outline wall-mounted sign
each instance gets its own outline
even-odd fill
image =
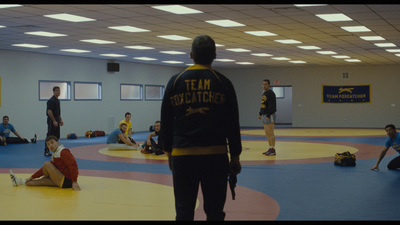
[[[370,103],[370,85],[322,85],[322,103]]]

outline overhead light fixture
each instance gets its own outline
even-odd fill
[[[396,45],[392,43],[375,43],[373,44],[379,47],[396,47]]]
[[[279,60],[292,60],[290,58],[284,57],[273,57],[270,59]]]
[[[117,54],[111,53],[107,53],[109,54],[100,54],[101,56],[112,57],[125,57],[128,55]]]
[[[143,46],[138,45],[136,46],[124,46],[124,48],[134,49],[139,50],[145,50],[154,49],[153,47]]]
[[[85,40],[81,40],[79,41],[85,42],[97,44],[113,44],[117,42],[103,40],[97,39],[87,39]]]
[[[205,22],[215,25],[223,27],[235,27],[246,26],[246,25],[230,20],[207,20],[209,21],[205,21]]]
[[[137,32],[150,32],[150,30],[139,28],[131,26],[113,26],[111,27],[107,27],[110,29],[118,30],[128,32],[134,33]]]
[[[364,26],[345,26],[341,27],[341,28],[349,32],[370,32],[371,30]]]
[[[296,46],[299,48],[306,50],[317,50],[322,48],[315,46],[314,46]]]
[[[245,31],[245,33],[256,36],[276,36],[278,35],[267,31]]]
[[[349,58],[351,57],[344,55],[336,55],[334,56],[330,56],[332,57],[340,59]]]
[[[44,45],[30,44],[24,43],[22,44],[13,44],[12,46],[20,47],[33,48],[42,48],[49,47]]]
[[[345,61],[350,62],[361,62],[361,60],[357,59],[345,59]]]
[[[265,53],[252,53],[251,55],[262,57],[266,57],[273,56],[273,55]]]
[[[327,4],[294,4],[294,6],[299,7],[310,7],[323,6],[327,6]]]
[[[218,47],[222,47],[226,45],[218,44],[216,42],[215,46]]]
[[[295,40],[291,39],[288,39],[284,40],[275,40],[273,41],[278,42],[284,44],[297,44],[302,43],[302,42]]]
[[[360,36],[361,39],[368,41],[374,41],[385,40],[383,37],[379,36]]]
[[[400,49],[386,49],[386,51],[393,53],[394,52],[400,52]]]
[[[254,63],[250,62],[235,62],[235,64],[246,65],[254,65]]]
[[[83,22],[96,21],[96,19],[89,18],[75,15],[65,13],[62,13],[58,14],[54,14],[44,15],[44,17],[66,21],[73,22]]]
[[[156,58],[144,57],[134,57],[133,59],[141,60],[146,61],[151,61],[158,60]]]
[[[51,37],[56,37],[67,36],[69,35],[63,34],[55,33],[43,31],[36,31],[32,32],[25,32],[25,34],[34,35],[40,36]]]
[[[216,59],[213,61],[226,62],[233,62],[236,60],[230,59]]]
[[[230,49],[226,49],[227,51],[240,52],[251,52],[251,50],[240,48],[232,48]]]
[[[79,53],[87,53],[92,51],[77,49],[60,49],[60,51],[68,52]]]
[[[0,25],[0,28],[5,28],[7,26]]]
[[[157,37],[166,39],[171,40],[181,41],[182,40],[193,40],[190,38],[178,35],[159,35],[161,36],[157,36]]]
[[[185,62],[177,61],[171,60],[169,61],[162,61],[163,63],[174,64],[180,64]]]
[[[160,51],[160,53],[169,54],[175,55],[182,54],[187,54],[185,52],[175,51]]]
[[[294,61],[289,61],[290,63],[301,64],[308,63],[306,61],[296,60],[292,60]]]
[[[328,22],[332,22],[347,21],[352,21],[352,19],[344,14],[340,13],[334,13],[330,14],[316,14],[316,16]]]
[[[204,13],[201,11],[197,10],[187,7],[179,5],[170,5],[164,6],[165,5],[161,6],[151,6],[152,8],[168,12],[175,14],[180,14],[178,15],[185,14],[193,14]]]
[[[16,4],[0,4],[0,9],[6,8],[19,7],[23,6],[24,5]]]
[[[321,54],[325,55],[338,54],[336,52],[332,51],[317,51],[315,52]]]
[[[396,56],[400,57],[400,54],[395,54]]]

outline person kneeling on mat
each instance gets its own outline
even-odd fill
[[[133,143],[127,138],[124,134],[127,128],[127,126],[125,123],[121,123],[118,128],[111,132],[107,138],[107,144],[108,150],[142,150],[142,149],[139,144]]]
[[[70,150],[59,144],[58,138],[54,136],[47,137],[45,142],[49,150],[53,152],[51,160],[44,163],[42,168],[41,168],[35,173],[30,177],[24,180],[15,176],[11,169],[10,171],[10,175],[12,183],[14,187],[23,185],[30,186],[56,186],[62,188],[72,188],[72,190],[79,191],[81,190],[77,180],[79,172],[78,171],[78,167],[75,159]]]
[[[388,137],[385,143],[385,146],[381,152],[375,165],[369,170],[379,170],[379,165],[381,161],[384,157],[391,146],[394,150],[396,150],[400,155],[400,133],[397,132],[395,127],[393,124],[389,124],[385,126],[385,130],[387,134]],[[387,168],[390,170],[400,169],[400,156],[397,156],[388,163]]]

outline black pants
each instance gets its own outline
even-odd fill
[[[61,126],[59,121],[57,121],[58,125],[56,128],[51,120],[49,120],[47,121],[48,129],[47,133],[46,138],[50,136],[56,136],[59,140],[60,138],[60,126]],[[45,142],[45,152],[49,152],[49,148],[48,150],[47,146]]]
[[[6,137],[6,143],[9,144],[27,143],[28,143],[30,142],[26,139],[22,139],[18,137]],[[3,141],[0,141],[0,144],[3,144]]]
[[[172,156],[173,184],[174,188],[176,215],[176,220],[193,220],[196,201],[200,183],[203,195],[204,205],[204,210],[207,216],[207,220],[224,220],[225,216],[223,209],[225,204],[227,192],[227,181],[229,161],[227,154],[221,154],[217,155],[201,155],[179,156]]]
[[[390,170],[394,170],[400,168],[400,156],[397,156],[388,163],[387,168]]]

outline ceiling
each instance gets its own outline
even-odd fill
[[[180,5],[203,12],[191,14],[175,14],[151,7],[159,5],[133,4],[33,4],[7,8],[0,8],[0,49],[27,51],[49,54],[64,55],[111,60],[118,62],[122,61],[187,67],[187,64],[193,63],[189,56],[192,39],[201,34],[210,35],[218,45],[217,50],[217,59],[228,59],[228,61],[215,61],[213,66],[223,68],[318,66],[362,65],[385,65],[400,64],[400,5],[380,4],[367,5],[361,4],[326,5],[305,7],[289,4],[191,4]],[[45,17],[44,15],[65,13],[94,19],[86,22],[72,22]],[[315,14],[341,13],[352,19],[351,21],[327,22]],[[235,21],[243,26],[234,27],[221,27],[205,21],[222,19]],[[130,26],[147,30],[147,32],[128,32],[108,28],[115,26]],[[350,32],[340,28],[344,26],[365,26],[371,31],[365,32]],[[58,37],[48,37],[26,34],[35,31],[43,31],[65,35]],[[272,33],[276,36],[256,36],[246,33],[246,31],[266,31]],[[163,35],[177,35],[189,38],[188,40],[171,40],[159,37]],[[109,44],[95,44],[82,41],[88,39],[100,39],[114,42]],[[302,42],[295,44],[282,44],[275,40],[293,39]],[[363,36],[380,36],[385,40],[371,41],[362,39]],[[26,43],[47,46],[39,48],[29,48],[17,46]],[[153,49],[141,50],[124,47],[137,45],[150,47]],[[77,49],[89,51],[82,53],[59,51],[63,49]],[[297,46],[318,46],[319,50],[305,50]],[[392,43],[392,47],[378,47],[376,43]],[[177,55],[166,54],[162,51],[178,51],[184,53]],[[332,51],[337,54],[328,55],[317,53],[317,51]],[[151,57],[152,61],[135,60],[136,57]],[[246,52],[234,52],[226,49],[244,48]],[[126,55],[122,57],[104,56],[100,54],[115,54]],[[285,57],[291,60],[276,60],[275,57]],[[345,55],[347,59],[331,57]],[[266,53],[266,56],[256,56],[257,53]],[[164,61],[178,61],[175,65]],[[357,62],[344,61],[355,58]],[[298,61],[303,63],[293,63]]]

